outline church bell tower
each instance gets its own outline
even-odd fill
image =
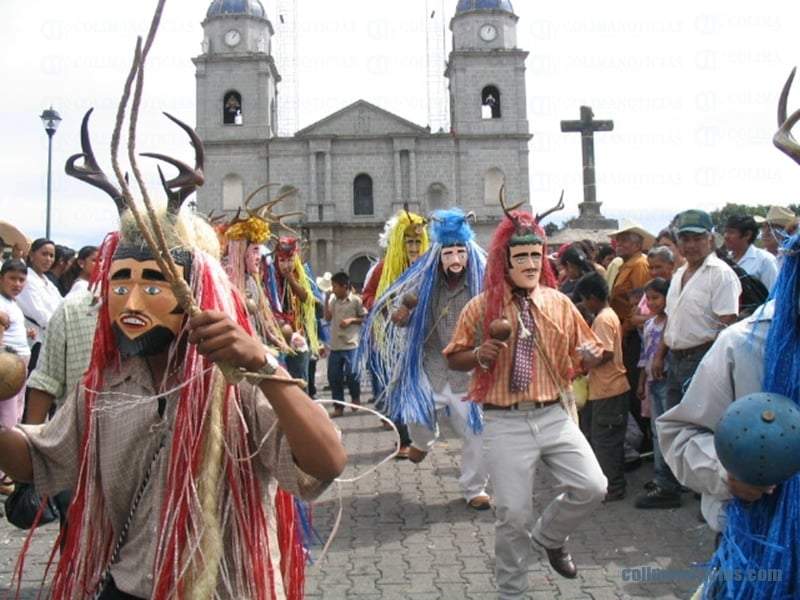
[[[452,129],[457,135],[527,134],[529,130],[526,104],[525,63],[528,53],[517,48],[517,17],[509,0],[460,0],[450,26],[453,36],[453,50],[449,59],[447,73],[450,83]]]
[[[277,134],[277,87],[280,77],[271,52],[273,29],[260,0],[213,0],[202,24],[204,34],[202,54],[193,59],[196,69],[197,131],[206,148],[206,185],[198,190],[198,207],[204,211],[216,209],[234,210],[241,207],[245,191],[262,184],[267,176],[265,141]]]

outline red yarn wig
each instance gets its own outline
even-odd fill
[[[546,237],[544,231],[530,213],[522,211],[511,211],[510,216],[504,216],[496,230],[490,244],[484,279],[485,309],[482,327],[482,339],[489,339],[489,326],[492,321],[502,317],[505,291],[510,288],[510,281],[508,277],[509,251],[513,238],[524,235],[534,235],[541,239],[544,253],[546,249]],[[477,378],[472,391],[472,399],[479,402],[483,400],[494,382],[496,376],[494,369],[477,371]],[[543,257],[540,278],[540,285],[556,288],[556,278],[549,261]]]

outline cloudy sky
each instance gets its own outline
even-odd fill
[[[559,120],[577,118],[580,104],[591,105],[597,118],[615,120],[615,131],[597,135],[598,197],[607,216],[633,218],[655,231],[680,209],[698,207],[711,210],[727,202],[781,204],[800,201],[800,168],[772,147],[778,94],[791,68],[800,62],[796,31],[800,18],[800,3],[772,0],[755,3],[726,0],[654,2],[568,0],[541,2],[516,0],[520,47],[530,52],[527,65],[528,111],[531,128],[531,200],[536,207],[551,205],[562,187],[566,189],[567,210],[556,217],[557,222],[576,215],[582,192],[579,135],[560,133]],[[44,232],[47,142],[38,114],[52,104],[64,119],[54,139],[53,238],[76,246],[97,241],[117,222],[112,204],[104,195],[63,175],[64,160],[79,149],[79,122],[87,107],[96,106],[92,133],[98,158],[110,172],[108,145],[114,113],[137,33],[145,33],[155,1],[89,0],[54,1],[0,0],[0,81],[4,82],[0,110],[0,218],[19,224],[33,238]],[[298,0],[298,36],[299,124],[301,128],[362,97],[423,126],[428,122],[425,37],[426,1]],[[160,113],[163,109],[193,123],[195,111],[194,68],[190,58],[199,54],[207,0],[168,0],[161,30],[150,58],[138,147],[191,159],[191,150],[180,133]],[[279,32],[275,0],[263,3]],[[800,82],[789,107],[800,108]],[[452,15],[456,0],[445,0],[445,10]]]

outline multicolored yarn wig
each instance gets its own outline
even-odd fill
[[[408,268],[375,303],[363,328],[357,364],[367,359],[384,387],[382,403],[391,419],[404,423],[420,423],[433,430],[435,422],[433,391],[423,365],[423,350],[436,316],[431,314],[433,297],[442,275],[440,251],[445,247],[458,245],[467,247],[468,261],[466,274],[470,297],[479,295],[483,281],[486,254],[474,241],[474,233],[469,225],[467,216],[459,209],[436,211],[431,221],[431,232],[434,242],[430,249]],[[413,311],[406,327],[397,327],[389,317],[405,293],[411,293],[418,297],[418,304]],[[481,414],[476,405],[470,404],[470,426],[477,434],[481,429]],[[382,335],[370,335],[369,332],[382,332]]]
[[[484,281],[484,293],[486,297],[486,309],[483,322],[482,339],[489,339],[489,324],[502,316],[504,305],[504,296],[511,286],[508,276],[509,256],[509,249],[512,245],[541,243],[546,248],[546,233],[529,212],[515,210],[510,212],[511,218],[507,215],[503,217],[494,234],[490,244]],[[471,389],[471,400],[481,402],[493,384],[496,375],[494,369],[484,370],[480,369],[477,373],[474,384]],[[540,278],[540,285],[556,288],[558,283],[548,260],[543,260]]]
[[[800,475],[796,475],[779,485],[772,494],[764,495],[758,502],[748,503],[734,498],[727,507],[727,525],[720,544],[711,560],[709,575],[704,585],[704,599],[740,598],[750,600],[781,600],[800,596]],[[785,259],[771,294],[775,301],[775,309],[764,347],[764,391],[781,394],[800,404],[800,268],[800,235],[794,235],[784,246]],[[735,574],[750,574],[774,575],[770,577],[740,577]]]
[[[294,331],[304,332],[312,354],[317,355],[320,349],[320,341],[317,329],[315,287],[312,274],[305,267],[300,256],[300,246],[297,237],[280,237],[276,250],[277,259],[290,259],[293,263],[293,271],[296,279],[306,292],[306,298],[303,302],[291,290],[288,283],[280,273],[274,260],[265,271],[264,280],[273,312],[279,320],[290,325]]]
[[[425,228],[426,221],[422,216],[402,209],[392,220],[394,224],[388,232],[384,232],[386,243],[386,251],[383,261],[382,271],[376,293],[376,298],[381,296],[398,278],[410,265],[406,252],[404,240],[411,235],[421,238],[420,256],[427,251],[430,244],[427,232]]]
[[[236,598],[275,599],[275,575],[281,572],[287,598],[302,599],[306,553],[302,543],[304,525],[297,513],[292,497],[279,489],[275,502],[281,565],[270,564],[269,518],[264,502],[265,491],[252,465],[254,449],[241,413],[239,387],[227,385],[208,361],[198,354],[194,345],[186,345],[185,356],[175,367],[181,369],[181,380],[189,383],[180,392],[169,459],[167,494],[162,500],[156,564],[152,566],[154,578],[152,599],[185,598],[206,572],[211,573],[210,588],[228,589]],[[103,301],[100,307],[90,366],[84,379],[85,406],[78,481],[68,515],[70,526],[56,541],[51,561],[61,545],[50,597],[59,600],[92,598],[108,567],[116,537],[112,527],[99,474],[97,407],[108,371],[120,368],[121,360],[111,324],[107,300],[110,286],[109,274],[115,253],[122,245],[120,233],[109,234],[99,250],[98,265],[93,280]],[[224,490],[216,502],[216,523],[225,523],[225,538],[232,541],[233,555],[227,555],[220,549],[209,551],[204,514],[203,490],[209,491],[209,484],[200,481],[209,401],[217,390],[224,394],[222,435],[226,451],[221,454],[217,475],[224,481],[218,489]],[[232,289],[217,260],[199,249],[192,253],[190,285],[201,309],[224,311],[252,334],[241,298]],[[177,360],[177,340],[170,352],[170,362]],[[17,577],[22,577],[23,555],[17,565]],[[219,564],[206,564],[210,556],[218,557]],[[212,547],[222,543],[221,538],[210,542]]]
[[[269,241],[272,236],[270,223],[257,215],[252,215],[246,219],[235,218],[226,228],[216,230],[224,236],[226,253],[226,270],[236,289],[252,302],[247,304],[250,317],[260,338],[268,345],[282,352],[291,352],[282,334],[278,323],[273,314],[264,288],[263,277],[248,274],[246,266],[246,255],[251,244],[262,245]],[[261,261],[261,270],[266,269]]]

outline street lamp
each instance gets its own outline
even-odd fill
[[[46,132],[48,136],[48,156],[47,179],[47,201],[46,224],[46,231],[45,235],[46,239],[50,239],[51,225],[51,189],[52,143],[52,139],[62,119],[58,113],[51,107],[48,109],[44,110],[40,116]]]

